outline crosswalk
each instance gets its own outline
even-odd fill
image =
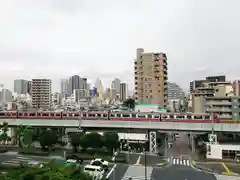
[[[124,176],[121,180],[129,180],[130,177],[133,180],[150,180],[151,178],[151,176],[153,169],[152,167],[146,167],[146,179],[145,176],[145,167],[141,166],[129,166]]]
[[[11,165],[18,165],[22,163],[25,164],[31,162],[36,162],[30,157],[29,157],[18,155],[20,156],[17,156],[11,159],[3,161],[2,164]]]
[[[172,157],[168,160],[171,161],[171,164],[180,165],[187,166],[191,166],[190,160],[189,159],[185,159],[173,157]]]

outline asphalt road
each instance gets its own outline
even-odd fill
[[[127,156],[128,161],[129,159],[128,164],[131,165],[145,165],[145,161],[146,162],[146,166],[157,166],[161,165],[161,164],[166,162],[167,160],[162,158],[159,156],[146,154],[146,158],[145,159],[145,154],[130,154],[128,155]]]
[[[216,178],[214,175],[199,171],[193,169],[185,166],[175,165],[162,169],[154,169],[152,173],[151,180],[216,180]]]

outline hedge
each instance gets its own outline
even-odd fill
[[[22,154],[30,155],[43,156],[48,156],[49,154],[49,152],[47,151],[41,151],[34,149],[23,149],[19,150],[19,153]]]
[[[0,170],[8,170],[15,169],[19,169],[20,165],[21,164],[12,164],[14,165],[6,164],[0,164]]]
[[[9,148],[0,148],[0,153],[5,153],[9,151]]]
[[[90,148],[85,151],[82,151],[82,153],[85,153],[93,155],[95,154],[102,155],[111,155],[114,153],[112,152],[111,152],[103,148],[96,148],[92,149]]]

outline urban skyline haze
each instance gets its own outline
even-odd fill
[[[94,0],[71,0],[67,1],[61,0],[44,0],[38,1],[32,0],[9,0],[0,2],[0,63],[0,83],[13,90],[13,79],[49,78],[53,80],[53,91],[60,90],[60,79],[77,74],[94,82],[97,76],[103,81],[104,87],[109,86],[112,80],[116,77],[126,82],[132,89],[133,85],[134,63],[136,48],[144,48],[146,52],[163,52],[167,54],[169,67],[169,81],[177,83],[186,89],[190,81],[196,79],[201,79],[207,75],[215,75],[226,74],[231,79],[236,79],[240,76],[238,70],[240,66],[237,62],[240,57],[237,46],[240,42],[238,19],[240,13],[238,9],[240,2],[236,0],[229,1],[225,0],[200,1],[182,0],[128,0],[104,0],[100,1]]]

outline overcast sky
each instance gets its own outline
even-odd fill
[[[75,74],[87,77],[93,80],[98,76],[103,82],[106,87],[114,77],[118,77],[131,84],[133,79],[133,63],[136,47],[142,47],[147,52],[159,51],[167,53],[169,65],[169,80],[177,83],[187,89],[190,80],[203,78],[207,75],[217,75],[223,73],[228,74],[229,79],[238,78],[240,73],[240,19],[240,0],[121,0],[0,0],[0,82],[8,88],[13,88],[13,79],[20,78],[29,78],[44,77],[53,79],[53,91],[59,90],[60,79]]]

